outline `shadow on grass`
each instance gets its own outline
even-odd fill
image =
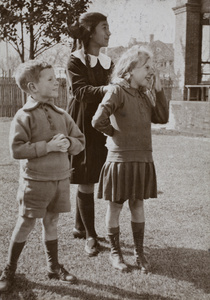
[[[206,293],[210,293],[210,284],[209,286],[210,278],[209,264],[210,258],[210,251],[197,250],[185,248],[178,248],[168,247],[163,249],[159,248],[149,248],[145,247],[146,251],[147,257],[151,266],[151,273],[154,274],[185,281],[192,283],[196,288],[201,289]],[[133,256],[133,245],[127,244],[122,241],[121,243],[123,255]],[[103,244],[101,247],[101,251],[105,252],[109,252],[110,250],[109,246]],[[133,265],[129,265],[129,271],[131,272],[137,267]]]
[[[35,295],[39,293],[44,294],[39,290],[44,290],[45,296],[47,292],[50,293],[49,297],[41,299],[50,300],[54,300],[56,295],[59,295],[59,299],[63,299],[60,297],[65,297],[66,300],[74,299],[85,300],[114,300],[124,298],[122,299],[133,300],[177,300],[174,298],[165,297],[158,295],[153,295],[146,293],[141,294],[124,290],[116,287],[92,282],[87,280],[78,280],[78,285],[71,285],[63,283],[57,283],[60,285],[54,286],[45,284],[35,283],[30,281],[25,278],[25,275],[16,275],[16,281],[11,291],[7,293],[0,294],[0,300],[39,300],[39,296]],[[97,294],[84,291],[87,288],[91,288],[98,291],[102,291],[113,294],[113,296],[104,296]],[[34,290],[38,290],[40,291],[35,294]]]
[[[78,285],[70,285],[66,283],[62,283],[47,280],[42,282],[36,282],[30,281],[22,274],[16,274],[16,281],[11,292],[0,295],[0,300],[40,300],[39,295],[41,295],[44,300],[56,300],[56,294],[59,299],[63,298],[66,300],[74,299],[89,300],[108,300],[121,299],[134,300],[138,299],[149,300],[174,300],[177,298],[172,298],[146,293],[142,293],[142,294],[126,290],[114,286],[94,282],[87,280],[78,280]],[[169,247],[167,248],[146,248],[148,254],[147,254],[151,267],[151,274],[162,276],[192,283],[197,289],[203,290],[206,294],[210,293],[209,278],[210,280],[209,267],[210,252],[206,251],[182,248],[177,248]],[[123,244],[123,253],[129,256],[133,255],[133,249],[132,245]],[[104,247],[104,251],[107,251],[108,247]],[[134,269],[134,266],[128,266]],[[43,298],[46,294],[47,298]]]
[[[147,257],[151,267],[150,273],[177,279],[181,281],[186,281],[192,283],[196,288],[201,289],[206,293],[210,293],[210,284],[209,286],[210,278],[209,264],[210,258],[210,251],[197,250],[185,248],[178,248],[168,247],[163,249],[159,248],[146,248]],[[133,246],[129,245],[123,244],[124,249],[123,254],[128,255],[133,255]]]

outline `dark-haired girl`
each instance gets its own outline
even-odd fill
[[[69,104],[69,112],[84,134],[86,139],[86,148],[78,155],[71,157],[73,171],[71,181],[74,184],[78,184],[78,189],[76,199],[76,207],[75,226],[73,230],[73,237],[86,238],[85,246],[85,250],[89,256],[97,255],[99,251],[98,237],[95,230],[94,193],[94,184],[98,182],[101,169],[106,159],[107,151],[105,145],[106,137],[92,127],[91,122],[92,118],[96,111],[98,106],[106,92],[110,74],[113,65],[110,58],[106,55],[100,52],[101,47],[107,47],[110,35],[109,26],[105,15],[94,12],[92,13],[86,13],[80,16],[79,20],[72,25],[69,29],[70,35],[74,40],[73,48],[67,66],[67,78],[72,93],[74,97]]]

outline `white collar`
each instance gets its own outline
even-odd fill
[[[100,52],[98,56],[93,55],[89,54],[88,54],[90,58],[90,67],[92,68],[96,66],[98,59],[101,65],[104,69],[109,69],[111,65],[111,58],[104,54]],[[79,58],[84,65],[86,65],[84,53],[84,50],[82,49],[80,49],[76,51],[71,54],[78,58]]]

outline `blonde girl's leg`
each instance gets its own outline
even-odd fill
[[[145,220],[144,211],[144,201],[142,200],[129,201],[129,205],[131,213],[131,226],[133,235],[134,243],[134,257],[135,255],[136,262],[142,273],[147,273],[148,269],[148,263],[144,254],[144,250],[143,246],[144,240]]]
[[[111,228],[115,228],[119,227],[119,219],[121,211],[123,207],[123,204],[119,204],[114,202],[108,201],[107,200],[108,204],[107,209],[105,223],[106,221],[106,227],[108,231],[110,227]]]
[[[120,234],[119,220],[121,209],[122,211],[123,204],[113,203],[115,202],[108,201],[108,204],[106,216],[106,224],[107,232],[110,244],[111,251],[110,254],[110,261],[113,267],[121,271],[125,271],[127,270],[127,266],[124,262],[120,246],[119,236]]]

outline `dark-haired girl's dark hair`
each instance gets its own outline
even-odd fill
[[[92,85],[95,85],[95,80],[93,72],[91,71],[88,53],[87,51],[91,35],[94,31],[96,26],[102,21],[107,21],[107,17],[104,15],[100,13],[96,12],[91,12],[89,13],[85,13],[80,16],[78,20],[77,20],[70,26],[69,27],[69,34],[73,39],[73,44],[72,51],[74,51],[80,49],[83,44],[84,50],[85,58],[87,69],[88,67],[88,76]]]
[[[83,43],[85,49],[87,49],[91,35],[94,31],[99,22],[108,20],[106,16],[100,13],[96,12],[92,12],[90,13],[85,13],[80,16],[69,28],[69,35],[74,39],[74,43],[77,39],[79,42],[79,47],[75,47],[75,49],[73,49],[73,51],[79,48],[81,48],[81,44]]]

